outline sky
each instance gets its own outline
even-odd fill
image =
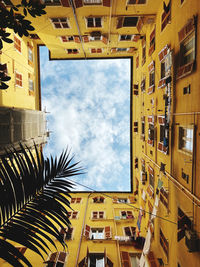
[[[46,47],[40,47],[40,54],[41,85],[42,99],[42,110],[47,110],[47,127],[50,132],[50,137],[44,151],[46,156],[52,155],[59,156],[62,151],[68,147],[75,156],[75,161],[80,161],[80,165],[85,169],[85,174],[72,178],[79,183],[98,191],[130,191],[130,59],[90,60],[60,60],[48,61],[48,51]],[[73,190],[89,191],[88,189],[78,185]]]

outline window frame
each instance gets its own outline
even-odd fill
[[[19,72],[16,70],[15,71],[15,86],[18,87],[23,88],[23,74]],[[18,79],[16,76],[16,75],[20,75],[21,78]],[[20,83],[21,83],[21,85],[19,84]],[[19,81],[19,83],[18,82]]]
[[[194,127],[181,126],[181,124],[178,128],[178,150],[180,151],[191,155],[193,152],[193,147],[194,137],[195,139],[194,134],[195,134]],[[185,134],[179,132],[184,131],[185,133],[185,130],[190,130],[192,133],[192,137],[187,137],[187,133]],[[192,149],[188,149],[187,150],[186,145],[182,145],[181,142],[187,142],[187,141],[191,143],[190,146],[191,148],[192,146]]]
[[[95,196],[97,197],[93,197],[92,201],[93,199],[93,203],[101,203],[99,204],[105,203],[104,200],[105,202],[105,198],[101,196]]]
[[[102,28],[103,26],[103,20],[101,16],[98,16],[94,17],[85,17],[86,27],[87,28]],[[92,19],[93,20],[93,24],[92,22],[93,26],[88,26],[88,19]],[[102,25],[100,26],[96,26],[97,22],[96,23],[96,19],[100,19],[101,20],[100,24]]]
[[[22,54],[22,43],[20,38],[19,40],[19,38],[15,33],[14,36],[14,47],[15,51],[20,52],[18,53]]]
[[[100,240],[104,240],[105,238],[105,231],[104,227],[91,227],[90,232],[91,230],[91,238],[89,239]],[[95,234],[94,235],[93,237],[93,231],[94,231],[96,230]],[[97,237],[96,235],[97,233]]]
[[[68,219],[78,219],[79,211],[68,211],[69,217],[68,215]]]
[[[123,220],[124,219],[134,219],[134,215],[132,211],[128,210],[122,210],[121,209],[120,214]]]
[[[69,29],[70,27],[69,18],[67,17],[54,17],[50,18],[51,23],[54,29],[60,30],[61,29]],[[55,24],[56,26],[58,22],[61,27],[56,27]],[[67,27],[63,27],[63,24],[67,24]],[[65,22],[61,22],[61,20],[65,20],[63,19],[67,20]],[[53,22],[53,20],[58,20],[57,22]]]
[[[75,55],[80,53],[80,50],[77,48],[67,48],[64,50],[68,53],[67,54],[71,55]],[[70,51],[69,52],[69,50],[70,50]]]
[[[105,218],[105,211],[92,211],[91,214],[91,220],[104,220]],[[94,215],[95,214],[97,215]]]
[[[167,238],[166,240],[166,237],[164,235],[162,230],[161,229],[160,227],[159,241],[161,246],[162,247],[165,254],[168,260],[169,252],[169,243]]]
[[[194,31],[188,35],[180,44],[180,67],[184,66],[191,63],[195,61],[196,57],[196,46],[195,44],[196,40],[195,31]],[[188,43],[191,42],[192,40],[193,46],[191,48],[185,51],[183,50],[185,50]],[[188,55],[192,55],[192,60],[191,58],[188,62],[186,59],[186,63],[184,60],[186,58],[187,60]]]
[[[136,232],[136,227],[134,226],[124,226],[123,229],[124,236],[128,236],[131,237],[135,236]],[[126,229],[129,231],[130,235],[128,234],[127,233]]]

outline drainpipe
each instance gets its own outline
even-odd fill
[[[108,49],[110,45],[110,41],[111,29],[111,18],[112,14],[113,0],[111,0],[110,12],[109,19],[109,29],[108,40],[107,49]]]
[[[119,242],[120,241],[116,240],[117,249],[118,255],[118,262],[120,267],[122,267],[121,264],[120,251],[119,246]],[[114,214],[115,216],[114,207],[113,209],[113,214],[114,226],[116,235],[117,235],[117,231],[116,222],[114,218],[115,217]]]
[[[81,235],[79,243],[78,251],[77,254],[75,267],[79,266],[78,265],[78,261],[80,253],[81,244],[82,242],[83,234],[85,223],[87,211],[88,206],[88,202],[90,197],[93,192],[92,192],[87,196],[87,200],[86,204],[84,217],[82,226]]]
[[[86,59],[86,54],[84,48],[82,39],[80,30],[76,14],[76,9],[74,4],[74,0],[69,0],[72,7],[73,13],[75,20],[79,35],[79,37],[83,51],[85,59]]]

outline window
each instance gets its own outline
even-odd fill
[[[92,228],[88,225],[85,225],[84,234],[84,236],[88,239],[108,239],[112,238],[111,229],[111,227],[110,226],[106,226],[103,228]]]
[[[182,4],[183,4],[185,0],[180,0],[182,6]]]
[[[102,53],[102,48],[92,48],[91,51],[91,53]]]
[[[142,40],[142,65],[144,65],[146,61],[146,40],[145,36]]]
[[[120,35],[120,41],[131,41],[132,39],[132,35]]]
[[[93,198],[93,203],[104,203],[105,198],[100,196],[96,197]]]
[[[186,94],[190,94],[191,92],[191,88],[190,83],[189,85],[183,88],[183,94],[185,95]]]
[[[177,79],[183,78],[184,77],[192,72],[194,68],[194,62],[196,58],[196,42],[195,38],[196,32],[196,17],[193,17],[195,18],[189,20],[187,24],[180,30],[178,34],[179,38],[180,46],[180,67],[178,68],[177,75]]]
[[[104,212],[102,211],[93,211],[92,214],[92,219],[104,219]]]
[[[189,182],[189,175],[184,172],[182,168],[182,172],[181,176],[188,184]]]
[[[134,219],[134,217],[132,211],[121,211],[121,215],[123,219]]]
[[[145,130],[145,117],[144,115],[141,119],[141,132],[142,140],[144,140]]]
[[[137,133],[138,131],[138,122],[136,120],[133,124],[133,131]]]
[[[48,6],[53,5],[51,6],[61,5],[60,1],[61,2],[60,0],[43,0],[45,5],[50,5]]]
[[[61,42],[70,42],[74,41],[74,37],[72,36],[60,36]]]
[[[46,267],[64,267],[65,262],[67,255],[67,253],[65,252],[53,252],[55,253],[51,253],[48,260],[45,262],[43,262],[47,264]]]
[[[192,223],[188,216],[179,208],[178,209],[178,222],[177,227],[178,225],[177,229],[178,227],[177,231],[178,229],[177,236],[177,240],[178,242],[185,237],[185,229],[190,230],[192,226]]]
[[[73,212],[68,212],[68,218],[71,219],[77,219],[78,217],[78,212],[76,211],[71,211]]]
[[[28,49],[28,64],[33,66],[33,47],[29,42],[27,43]]]
[[[102,0],[84,0],[84,5],[97,5],[102,4]]]
[[[81,198],[71,198],[71,204],[76,203],[77,204],[81,203]]]
[[[102,228],[91,228],[91,239],[104,239],[104,229]]]
[[[160,230],[160,243],[168,259],[169,245],[169,244],[163,233],[161,229]]]
[[[135,227],[129,226],[131,227],[124,227],[124,230],[125,236],[135,236],[136,232],[136,227]]]
[[[104,267],[105,265],[105,263],[104,254],[96,253],[91,253],[89,254],[88,265],[86,266],[90,267],[94,267],[96,266],[100,267]]]
[[[16,71],[15,72],[15,85],[19,87],[22,87],[22,74],[21,74]]]
[[[126,198],[118,198],[118,203],[128,203],[128,199]]]
[[[128,0],[128,4],[146,4],[146,0]]]
[[[178,145],[179,149],[180,149],[187,152],[192,153],[193,151],[193,128],[179,127],[179,147]]]
[[[18,36],[14,36],[14,47],[17,51],[21,53],[21,42],[19,38],[16,37]]]
[[[141,90],[143,92],[145,92],[146,86],[146,77],[144,77],[141,82],[141,86],[140,84]]]
[[[149,52],[149,56],[151,56],[155,49],[155,27],[150,36],[150,45]]]
[[[193,32],[190,36],[183,41],[180,46],[180,58],[181,60],[180,65],[182,66],[192,62],[195,60],[195,33]]]
[[[127,48],[117,48],[117,52],[126,52],[127,50]]]
[[[149,85],[148,92],[146,93],[150,94],[154,92],[155,84],[155,64],[153,60],[149,65],[148,67],[149,75]]]
[[[117,30],[118,28],[127,27],[136,27],[138,21],[138,17],[131,17],[125,16],[123,17],[119,17],[118,19],[117,26]]]
[[[56,29],[69,28],[68,19],[66,18],[52,18],[50,19],[53,25]]]
[[[164,10],[161,17],[161,31],[163,31],[163,30],[166,26],[168,24],[171,22],[171,0],[170,0],[167,6],[166,5],[164,1]]]
[[[148,144],[152,145],[153,147],[154,143],[154,130],[155,132],[154,124],[150,123],[149,122],[148,135]]]
[[[62,234],[63,240],[71,240],[72,238],[73,228],[64,228],[66,229],[61,229],[60,232],[61,236]]]
[[[169,194],[167,190],[163,187],[161,187],[160,192],[160,200],[162,203],[167,209],[168,211],[168,204]]]
[[[33,80],[29,79],[29,89],[30,91],[34,91],[34,84]]]
[[[148,165],[149,179],[149,184],[153,189],[154,187],[154,169],[149,166]]]
[[[70,54],[78,54],[79,52],[79,50],[77,49],[66,49],[67,53]]]
[[[86,17],[87,24],[88,29],[90,27],[102,27],[102,18],[100,17],[89,17],[87,19]]]

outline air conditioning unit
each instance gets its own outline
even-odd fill
[[[187,247],[189,250],[189,252],[195,252],[200,251],[200,240],[197,235],[196,232],[195,232],[191,230],[185,230],[185,243]]]

